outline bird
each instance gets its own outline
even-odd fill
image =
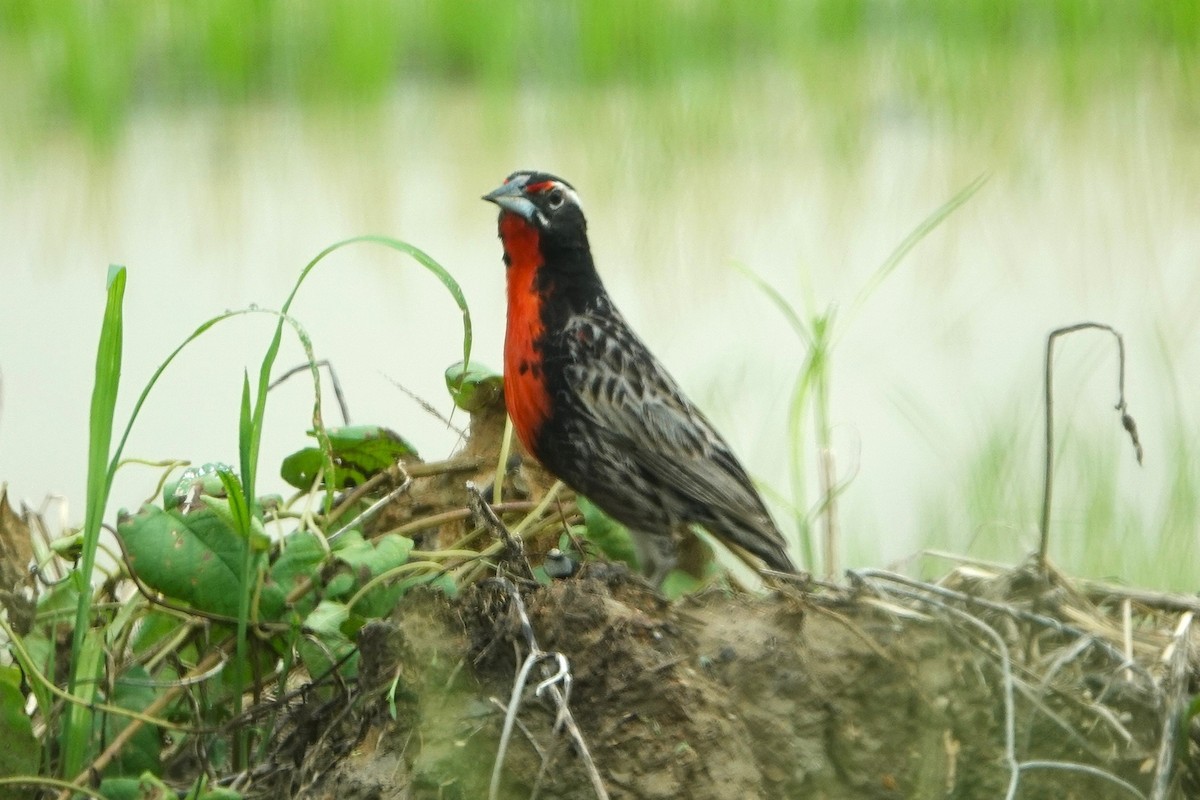
[[[748,562],[747,553],[774,571],[797,573],[784,539],[744,467],[710,421],[688,397],[626,321],[608,293],[595,266],[579,194],[569,182],[547,172],[524,170],[511,173],[501,185],[481,198],[499,206],[498,228],[506,271],[507,318],[503,362],[506,407],[519,441],[547,470],[629,530],[640,565],[652,585],[659,588],[677,562],[676,536],[696,523]]]

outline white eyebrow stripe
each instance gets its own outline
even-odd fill
[[[560,189],[569,200],[582,210],[582,205],[579,196],[571,187],[560,181],[555,181],[551,184]]]

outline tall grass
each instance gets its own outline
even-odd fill
[[[1194,456],[1200,434],[1181,417],[1164,408],[1166,437],[1153,439],[1153,458],[1168,464],[1169,484],[1156,505],[1121,483],[1121,470],[1132,461],[1126,436],[1117,426],[1102,424],[1067,433],[1058,444],[1055,455],[1058,488],[1054,502],[1050,560],[1069,574],[1184,592],[1196,591],[1196,520],[1200,514],[1200,465]],[[920,516],[923,547],[963,554],[986,560],[1013,563],[1036,549],[1041,480],[1037,464],[1041,457],[1037,416],[1015,406],[992,419],[974,442],[964,443],[961,453],[948,455],[947,483],[928,488]],[[1076,413],[1100,418],[1108,424],[1108,409]],[[929,563],[931,574],[944,572],[945,563]]]
[[[869,299],[915,247],[950,215],[964,204],[984,186],[988,177],[982,174],[924,218],[893,250],[875,270],[855,295],[842,319],[838,320],[835,302],[823,310],[816,309],[812,290],[802,293],[807,305],[802,313],[774,287],[752,272],[747,274],[787,321],[806,352],[792,389],[788,413],[788,434],[791,445],[791,505],[804,568],[830,579],[836,578],[842,559],[842,544],[839,540],[836,500],[848,483],[838,477],[833,453],[830,399],[832,384],[833,353],[841,331],[850,325]],[[818,490],[814,498],[809,490],[805,457],[810,452],[805,428],[810,427],[812,444],[817,456]],[[819,546],[814,529],[819,523],[823,532]]]

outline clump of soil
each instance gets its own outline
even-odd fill
[[[536,666],[521,695],[500,773],[499,797],[592,798],[603,795],[631,800],[747,798],[1001,798],[1015,782],[1019,798],[1125,798],[1150,795],[1157,773],[1168,676],[1133,663],[1119,665],[1112,647],[1067,623],[1038,623],[1039,612],[1007,613],[943,601],[903,602],[874,584],[813,597],[788,588],[766,597],[711,591],[669,605],[624,569],[597,563],[576,577],[543,587],[489,579],[454,601],[430,592],[410,595],[390,620],[363,629],[360,692],[356,724],[341,723],[361,734],[354,750],[312,747],[300,758],[305,796],[345,799],[487,798],[516,677],[531,646],[564,655],[570,668],[569,708],[587,752],[556,723],[559,711],[533,688],[557,668]]]

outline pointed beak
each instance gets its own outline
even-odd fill
[[[515,179],[509,181],[482,197],[483,200],[495,203],[503,210],[517,215],[532,223],[539,209],[525,196],[523,189],[525,184],[525,180]]]

